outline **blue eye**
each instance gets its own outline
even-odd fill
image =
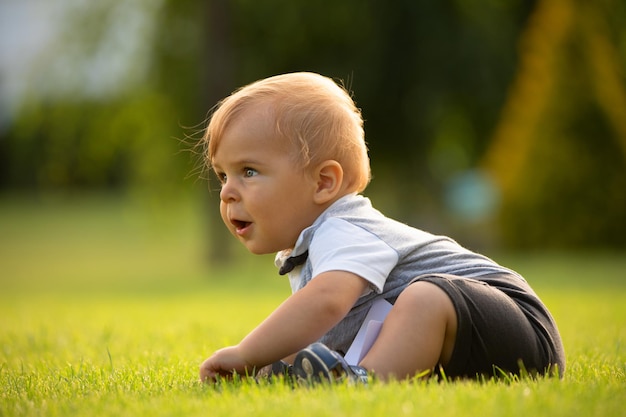
[[[225,184],[227,180],[227,177],[225,173],[216,172],[216,177],[217,175],[218,180],[221,184]]]
[[[255,169],[249,168],[244,168],[244,176],[247,177],[252,177],[258,175],[258,173]]]

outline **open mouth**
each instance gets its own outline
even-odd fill
[[[239,234],[243,234],[252,223],[247,221],[243,221],[234,219],[231,219],[231,222],[235,228],[236,233]]]

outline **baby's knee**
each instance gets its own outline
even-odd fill
[[[421,317],[436,321],[445,326],[451,334],[450,336],[454,335],[457,327],[457,317],[456,310],[452,301],[448,294],[441,288],[435,284],[427,281],[416,281],[405,289],[399,296],[395,304],[394,308],[405,310],[406,314],[411,314],[415,317]]]
[[[410,336],[411,344],[422,346],[419,350],[423,354],[429,351],[433,354],[428,363],[446,365],[449,361],[455,346],[458,321],[454,304],[446,292],[435,284],[425,281],[417,281],[410,285],[399,295],[389,316],[391,323],[398,328],[402,328],[401,333]]]
[[[443,311],[449,310],[450,312],[454,313],[454,306],[448,294],[440,287],[428,281],[416,281],[407,287],[399,296],[396,302],[396,306],[399,303],[410,303],[418,307],[424,307],[437,308]]]

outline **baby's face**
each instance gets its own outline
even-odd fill
[[[293,149],[284,139],[275,137],[267,111],[258,106],[235,118],[226,129],[213,156],[212,166],[222,185],[220,196],[220,210],[223,221],[234,236],[245,245],[250,252],[257,254],[272,253],[293,247],[301,231],[312,223],[323,210],[312,200],[317,186],[316,181],[294,162]]]

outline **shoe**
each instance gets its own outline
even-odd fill
[[[294,361],[293,370],[299,383],[306,384],[312,384],[328,382],[340,382],[346,380],[350,382],[368,384],[368,372],[363,367],[348,365],[344,358],[338,353],[329,349],[328,347],[321,343],[314,343],[297,353]]]
[[[264,379],[265,380],[271,381],[273,377],[283,377],[286,381],[293,379],[293,366],[281,360],[273,363],[260,369],[256,372],[255,377],[257,381]]]

